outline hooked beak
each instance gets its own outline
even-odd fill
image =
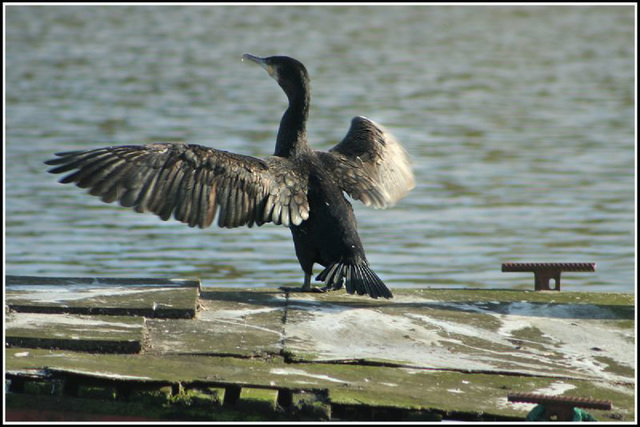
[[[276,79],[277,80],[273,66],[269,65],[266,60],[268,58],[263,58],[259,57],[249,54],[245,54],[242,56],[242,60],[248,60],[252,61],[256,63],[266,70],[271,77]]]

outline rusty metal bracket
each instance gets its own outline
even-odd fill
[[[575,407],[592,409],[611,410],[612,403],[608,400],[601,400],[589,398],[554,396],[543,395],[531,393],[510,393],[508,396],[508,402],[514,402],[535,403],[543,406],[545,410],[545,418],[551,419],[553,416],[559,421],[572,421],[573,417],[573,410]]]
[[[502,263],[502,272],[533,272],[535,279],[535,291],[546,290],[553,290],[560,291],[561,273],[565,271],[580,272],[595,272],[596,263]],[[555,287],[551,289],[550,284],[551,279],[555,281]]]

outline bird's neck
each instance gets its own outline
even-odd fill
[[[291,157],[303,151],[308,149],[307,142],[306,125],[309,109],[309,103],[310,97],[308,91],[304,91],[304,93],[294,97],[289,97],[289,106],[282,117],[276,143],[275,155],[282,157]]]

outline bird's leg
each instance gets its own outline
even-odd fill
[[[286,292],[309,292],[322,293],[326,291],[326,288],[311,287],[311,273],[305,272],[304,282],[302,287],[280,287],[280,289]]]
[[[312,287],[311,286],[311,274],[306,272],[305,271],[304,277],[304,281],[303,285],[301,289],[306,292],[310,291]]]

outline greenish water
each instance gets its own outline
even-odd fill
[[[5,264],[8,275],[199,276],[209,285],[272,286],[302,281],[289,230],[269,224],[259,228],[197,230],[101,202],[74,187],[59,185],[42,162],[58,151],[165,141],[186,141],[255,156],[271,155],[286,97],[264,72],[239,60],[244,52],[259,55],[287,54],[306,64],[312,78],[312,103],[309,127],[310,144],[319,149],[328,149],[345,135],[352,116],[363,115],[382,123],[398,137],[412,155],[418,186],[392,210],[372,210],[354,202],[361,236],[372,267],[392,287],[455,286],[533,288],[532,274],[501,274],[501,262],[597,262],[597,273],[565,273],[562,289],[634,292],[635,276],[634,9],[630,6],[390,7],[90,6],[41,7],[8,6],[6,17],[6,227]]]

